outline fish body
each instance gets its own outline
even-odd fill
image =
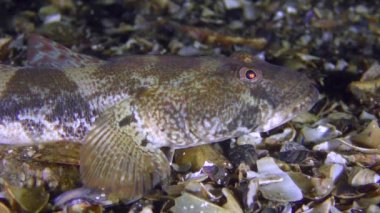
[[[34,34],[29,40],[28,55],[28,67],[13,67],[1,65],[0,94],[0,143],[9,144],[28,144],[61,141],[83,142],[81,153],[81,176],[85,186],[101,189],[125,199],[136,199],[169,176],[169,163],[160,148],[167,147],[174,149],[194,146],[221,141],[253,132],[267,131],[284,123],[300,113],[309,109],[317,100],[318,92],[307,78],[302,74],[255,59],[250,54],[238,53],[229,57],[217,56],[186,57],[174,56],[128,56],[106,61],[75,53],[60,45]]]

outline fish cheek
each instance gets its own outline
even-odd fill
[[[261,120],[261,111],[259,108],[259,106],[255,106],[247,105],[243,103],[240,108],[237,117],[227,124],[228,129],[232,132],[234,132],[235,137],[243,135],[249,133],[258,126],[259,126],[262,121]]]

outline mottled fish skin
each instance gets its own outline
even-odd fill
[[[250,54],[238,53],[230,57],[216,56],[190,57],[168,56],[128,56],[108,61],[87,57],[80,57],[64,47],[55,48],[58,44],[53,45],[43,38],[34,37],[29,63],[30,67],[12,67],[1,65],[2,77],[0,81],[0,143],[17,144],[63,141],[84,142],[81,152],[81,174],[83,182],[87,187],[98,188],[124,199],[137,199],[168,177],[170,169],[168,160],[159,148],[168,147],[175,149],[216,142],[250,133],[254,131],[267,131],[288,121],[298,114],[309,109],[317,101],[318,92],[307,78],[302,74],[255,59]],[[44,42],[48,44],[50,50],[66,59],[61,61],[38,52],[37,49],[46,49]],[[256,74],[252,81],[246,77],[248,71]]]

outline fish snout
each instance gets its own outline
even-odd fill
[[[274,95],[270,102],[272,105],[272,110],[268,113],[262,115],[263,124],[254,130],[258,132],[263,132],[268,131],[285,123],[289,121],[298,115],[311,109],[318,100],[319,93],[313,82],[301,73],[297,73],[299,74],[298,78],[288,79],[288,82],[283,82],[278,84],[275,90],[278,94],[272,94]]]

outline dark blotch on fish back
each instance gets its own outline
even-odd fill
[[[75,83],[68,80],[64,73],[62,71],[54,69],[40,69],[24,68],[17,71],[7,84],[6,89],[3,94],[0,101],[0,117],[9,116],[17,116],[19,112],[23,111],[27,109],[39,108],[45,105],[47,100],[55,98],[58,95],[63,92],[72,93],[76,91],[77,87]]]
[[[63,125],[66,122],[74,121],[75,119],[82,118],[90,119],[90,115],[91,113],[87,101],[82,98],[78,91],[78,87],[75,82],[71,81],[61,70],[48,68],[24,68],[19,70],[18,70],[8,83],[6,88],[0,100],[0,117],[1,121],[7,118],[13,120],[17,120],[17,116],[25,112],[32,110],[37,113],[43,108],[47,108],[51,110],[51,114],[46,114],[46,120],[54,121],[59,120],[59,125]]]
[[[46,68],[23,68],[18,70],[13,78],[13,84],[10,81],[9,90],[13,85],[21,91],[21,90],[26,91],[32,86],[37,86],[43,88],[47,88],[53,90],[54,92],[67,91],[75,92],[78,88],[75,82],[72,81],[67,78],[64,72],[58,69]]]

